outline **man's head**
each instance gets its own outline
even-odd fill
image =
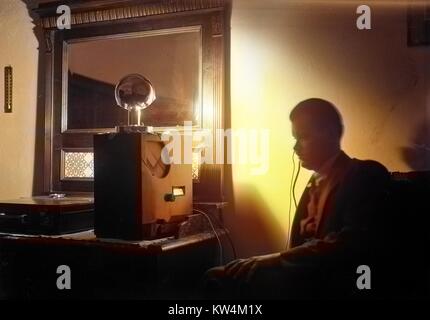
[[[301,102],[293,108],[290,114],[290,119],[292,123],[292,129],[296,142],[294,149],[302,162],[302,166],[308,169],[316,171],[329,159],[339,152],[340,148],[340,142],[343,132],[342,118],[335,106],[331,103],[325,100],[316,98],[312,98]]]

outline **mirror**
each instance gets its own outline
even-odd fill
[[[108,129],[126,125],[128,121],[128,112],[118,106],[115,97],[115,86],[125,75],[135,73],[143,75],[151,81],[157,93],[157,98],[151,106],[142,111],[142,120],[145,125],[156,127],[184,126],[184,121],[189,121],[196,125],[200,125],[202,72],[201,53],[202,55],[201,30],[198,25],[184,28],[176,28],[70,40],[65,42],[63,48],[63,115],[63,132],[80,130],[97,129]]]
[[[58,7],[64,4],[64,0],[49,0],[42,3],[33,11],[38,16],[37,31],[41,52],[39,57],[41,98],[44,113],[43,140],[43,191],[48,193],[93,193],[93,142],[94,134],[110,132],[128,123],[127,111],[117,106],[115,99],[115,86],[126,75],[139,74],[148,79],[155,90],[157,99],[147,108],[141,111],[144,125],[152,127],[157,132],[176,128],[182,135],[185,121],[192,121],[194,133],[203,130],[213,132],[224,127],[229,118],[229,69],[230,27],[231,0],[93,0],[65,1],[70,8],[70,24],[68,28],[59,27]],[[199,165],[193,188],[193,200],[212,201],[222,199],[223,174],[224,166],[210,163]],[[213,139],[213,154],[223,146],[223,139]],[[200,157],[201,150],[196,152],[196,160]]]

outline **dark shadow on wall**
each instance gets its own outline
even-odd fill
[[[417,129],[415,135],[411,141],[410,146],[401,148],[402,157],[412,170],[419,171],[430,170],[430,129],[427,123],[424,122],[417,126]]]
[[[45,109],[45,71],[44,67],[45,63],[45,53],[47,50],[44,38],[43,31],[37,27],[38,17],[32,10],[37,7],[37,1],[33,0],[21,0],[27,7],[29,15],[31,18],[34,25],[33,32],[39,44],[38,51],[38,66],[37,89],[37,93],[35,141],[35,151],[33,181],[33,186],[32,191],[33,195],[41,195],[44,191],[44,145]]]
[[[264,199],[263,199],[254,185],[246,184],[240,186],[240,190],[237,189],[235,195],[235,212],[230,211],[225,217],[226,223],[232,234],[232,236],[239,257],[247,257],[255,255],[266,254],[276,252],[284,249],[283,244],[286,243],[286,235],[282,227],[275,218]]]

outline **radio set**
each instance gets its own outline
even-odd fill
[[[174,233],[180,222],[186,220],[186,216],[192,213],[192,171],[191,164],[164,164],[161,157],[164,147],[164,143],[158,135],[150,133],[128,132],[97,135],[94,138],[95,170],[94,190],[95,204],[95,232],[98,237],[130,240],[153,239]]]
[[[164,143],[157,134],[152,133],[152,127],[144,126],[141,120],[141,112],[152,104],[156,98],[154,88],[148,79],[138,74],[130,74],[121,79],[115,89],[115,98],[118,106],[128,110],[128,126],[117,127],[117,133],[94,135],[94,159],[95,232],[98,237],[131,240],[151,239],[173,234],[178,230],[180,221],[185,221],[187,215],[192,214],[192,169],[191,164],[164,164],[162,157],[164,150]]]

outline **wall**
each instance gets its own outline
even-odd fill
[[[27,11],[25,4],[20,1],[12,0],[2,0],[0,6],[0,28],[2,32],[0,38],[1,43],[0,50],[0,69],[1,73],[0,80],[0,133],[0,199],[13,198],[32,195],[35,152],[35,138],[37,91],[38,44],[33,32],[33,25]],[[12,65],[14,74],[13,97],[13,113],[8,114],[4,113],[4,80],[3,73],[6,65]]]
[[[288,221],[289,191],[292,172],[291,152],[294,141],[291,136],[288,115],[293,106],[301,100],[312,97],[320,97],[332,101],[343,114],[346,130],[342,147],[351,156],[363,159],[369,158],[381,161],[389,170],[407,171],[413,169],[430,169],[428,152],[429,138],[426,123],[429,119],[430,86],[430,47],[408,48],[406,36],[406,7],[399,2],[364,1],[372,8],[372,30],[360,31],[356,28],[356,9],[360,3],[352,1],[280,1],[233,0],[231,46],[231,128],[270,128],[270,167],[265,175],[251,175],[250,166],[233,165],[233,187],[228,197],[230,213],[229,220],[241,255],[248,255],[267,252],[283,248],[289,225]],[[296,193],[299,197],[311,173],[304,170],[300,175]]]

